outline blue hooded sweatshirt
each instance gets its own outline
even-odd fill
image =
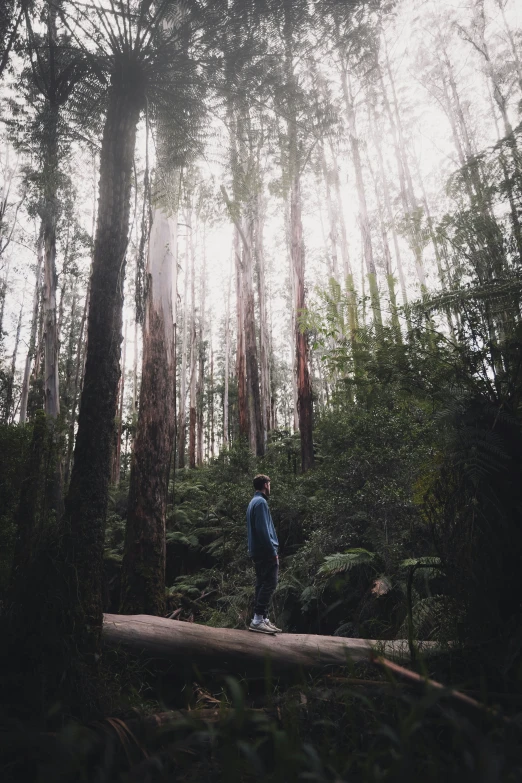
[[[255,560],[274,557],[278,554],[278,540],[275,529],[266,499],[264,495],[261,491],[257,491],[249,504],[246,515],[247,525],[248,549],[250,556]]]

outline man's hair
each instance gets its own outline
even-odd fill
[[[254,487],[256,491],[261,491],[266,483],[270,482],[269,476],[263,474],[259,474],[254,477],[253,482]]]

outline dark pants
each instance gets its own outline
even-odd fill
[[[255,596],[255,613],[264,617],[268,617],[268,608],[273,594],[277,585],[279,565],[274,555],[270,557],[258,560],[254,560],[255,571],[256,575]]]

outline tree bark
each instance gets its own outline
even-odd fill
[[[126,361],[127,335],[127,322],[125,322],[121,363],[121,370],[118,393],[118,408],[115,423],[113,456],[112,457],[111,482],[114,486],[118,485],[120,480],[121,464],[121,451],[122,425],[124,401]]]
[[[56,255],[57,188],[58,160],[58,111],[57,106],[54,112],[50,112],[51,116],[50,128],[48,132],[48,146],[44,171],[46,185],[45,202],[42,218],[44,258],[44,273],[42,307],[43,313],[44,365],[44,403],[46,415],[55,420],[59,415],[60,409],[58,363],[59,344],[56,299],[57,288]]]
[[[72,393],[72,400],[67,442],[67,453],[65,461],[64,476],[64,487],[68,486],[72,464],[75,435],[76,413],[83,382],[83,372],[85,361],[86,344],[84,342],[85,329],[89,307],[90,293],[90,281],[86,293],[77,344],[74,381]]]
[[[255,237],[255,252],[257,271],[259,308],[260,318],[260,383],[263,438],[264,450],[266,446],[268,433],[271,429],[270,368],[269,334],[266,297],[266,263],[263,238],[264,210],[263,194],[259,193],[256,200]]]
[[[224,373],[223,417],[223,446],[228,449],[229,443],[229,372],[230,350],[231,335],[230,334],[230,316],[231,310],[230,306],[232,277],[232,269],[229,270],[228,285],[226,303],[225,326],[225,350]]]
[[[189,408],[189,467],[193,470],[196,466],[196,425],[197,421],[196,400],[196,369],[197,349],[196,316],[195,283],[195,250],[193,233],[191,233],[190,252],[191,250],[191,310],[190,361],[190,367],[189,371],[190,377]]]
[[[37,253],[37,265],[31,325],[28,353],[26,359],[22,388],[20,407],[20,423],[25,423],[27,416],[27,407],[29,392],[31,366],[35,355],[36,347],[36,339],[38,324],[38,318],[40,298],[41,274],[43,259],[42,237],[40,236]]]
[[[249,435],[249,423],[245,343],[245,321],[244,312],[245,308],[244,299],[243,268],[240,250],[240,236],[237,226],[234,235],[234,250],[236,270],[236,305],[237,327],[236,368],[236,373],[238,388],[239,436],[248,439]]]
[[[293,178],[290,197],[291,249],[291,253],[295,283],[296,322],[295,327],[296,361],[297,393],[297,404],[301,442],[301,469],[303,473],[313,467],[314,463],[313,440],[313,414],[312,391],[309,373],[308,346],[307,333],[300,327],[299,316],[306,310],[305,293],[305,268],[304,245],[302,229],[300,180],[298,175]]]
[[[312,391],[309,372],[308,335],[301,327],[299,319],[306,311],[305,290],[305,252],[302,223],[301,185],[300,180],[302,160],[300,149],[295,101],[297,92],[297,85],[294,70],[294,16],[291,4],[284,4],[284,19],[283,32],[285,52],[284,61],[286,88],[289,96],[287,125],[288,145],[288,177],[290,185],[290,251],[295,299],[295,349],[297,392],[297,407],[301,445],[301,469],[303,473],[314,466],[313,437],[313,410]]]
[[[178,430],[177,459],[179,468],[184,468],[185,464],[186,432],[186,385],[187,363],[188,339],[188,327],[189,323],[188,310],[188,289],[189,277],[192,260],[190,249],[192,226],[189,212],[187,210],[186,223],[187,230],[189,233],[185,244],[186,250],[186,263],[184,276],[183,301],[183,328],[181,352],[180,390],[179,395]]]
[[[196,423],[197,427],[196,450],[196,464],[200,466],[203,462],[204,434],[204,407],[205,379],[204,375],[205,369],[205,345],[206,319],[206,229],[204,224],[203,231],[203,261],[201,269],[200,290],[200,314],[197,353],[197,357],[198,373],[196,387]]]
[[[149,617],[144,615],[126,616],[106,614],[104,618],[103,640],[106,645],[113,648],[120,645],[150,658],[176,660],[203,668],[255,674],[261,677],[266,677],[266,663],[268,657],[273,672],[288,673],[310,668],[322,668],[328,666],[347,666],[347,659],[354,661],[371,661],[377,650],[398,660],[411,660],[407,640],[380,641],[302,634],[279,634],[275,637],[258,635],[253,645],[249,631],[223,628],[216,628],[158,617]],[[423,653],[440,650],[437,642],[418,642]]]
[[[143,340],[143,361],[138,424],[132,459],[128,509],[121,583],[121,608],[124,613],[143,612],[149,614],[163,614],[165,604],[165,533],[168,481],[175,431],[175,375],[173,297],[177,264],[177,221],[160,209],[155,209],[149,242],[147,273],[148,281]]]
[[[68,669],[70,662],[75,665],[78,679],[76,685],[80,687],[79,665],[81,661],[94,674],[101,639],[104,529],[108,495],[112,439],[116,411],[122,324],[123,283],[128,240],[133,157],[140,104],[135,92],[135,85],[125,82],[126,74],[124,70],[113,77],[109,94],[101,151],[98,217],[94,250],[88,318],[88,347],[72,474],[65,505],[64,522],[64,537],[61,560],[65,565],[65,590],[58,611],[60,616],[62,653],[72,639],[78,654],[72,661],[63,660],[64,669]]]
[[[245,347],[248,391],[252,450],[259,458],[265,455],[265,445],[260,394],[259,369],[255,321],[255,308],[253,282],[253,260],[254,218],[251,213],[243,226],[242,276],[244,288],[244,305]]]
[[[14,402],[14,383],[16,370],[16,366],[23,314],[23,301],[19,313],[16,332],[15,333],[15,339],[11,361],[10,371],[7,378],[6,389],[5,415],[4,417],[5,423],[9,423],[14,418],[15,412],[11,410]]]

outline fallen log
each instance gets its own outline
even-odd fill
[[[411,660],[407,640],[382,641],[306,634],[280,634],[273,636],[252,633],[247,630],[217,628],[147,615],[126,615],[104,614],[103,641],[108,647],[123,647],[151,658],[175,659],[206,669],[237,672],[249,671],[264,676],[268,659],[273,673],[281,673],[285,671],[346,665],[348,659],[354,662],[365,661],[370,662],[378,655],[385,655],[396,661],[406,661]],[[441,650],[437,642],[418,642],[418,650],[425,655]]]

